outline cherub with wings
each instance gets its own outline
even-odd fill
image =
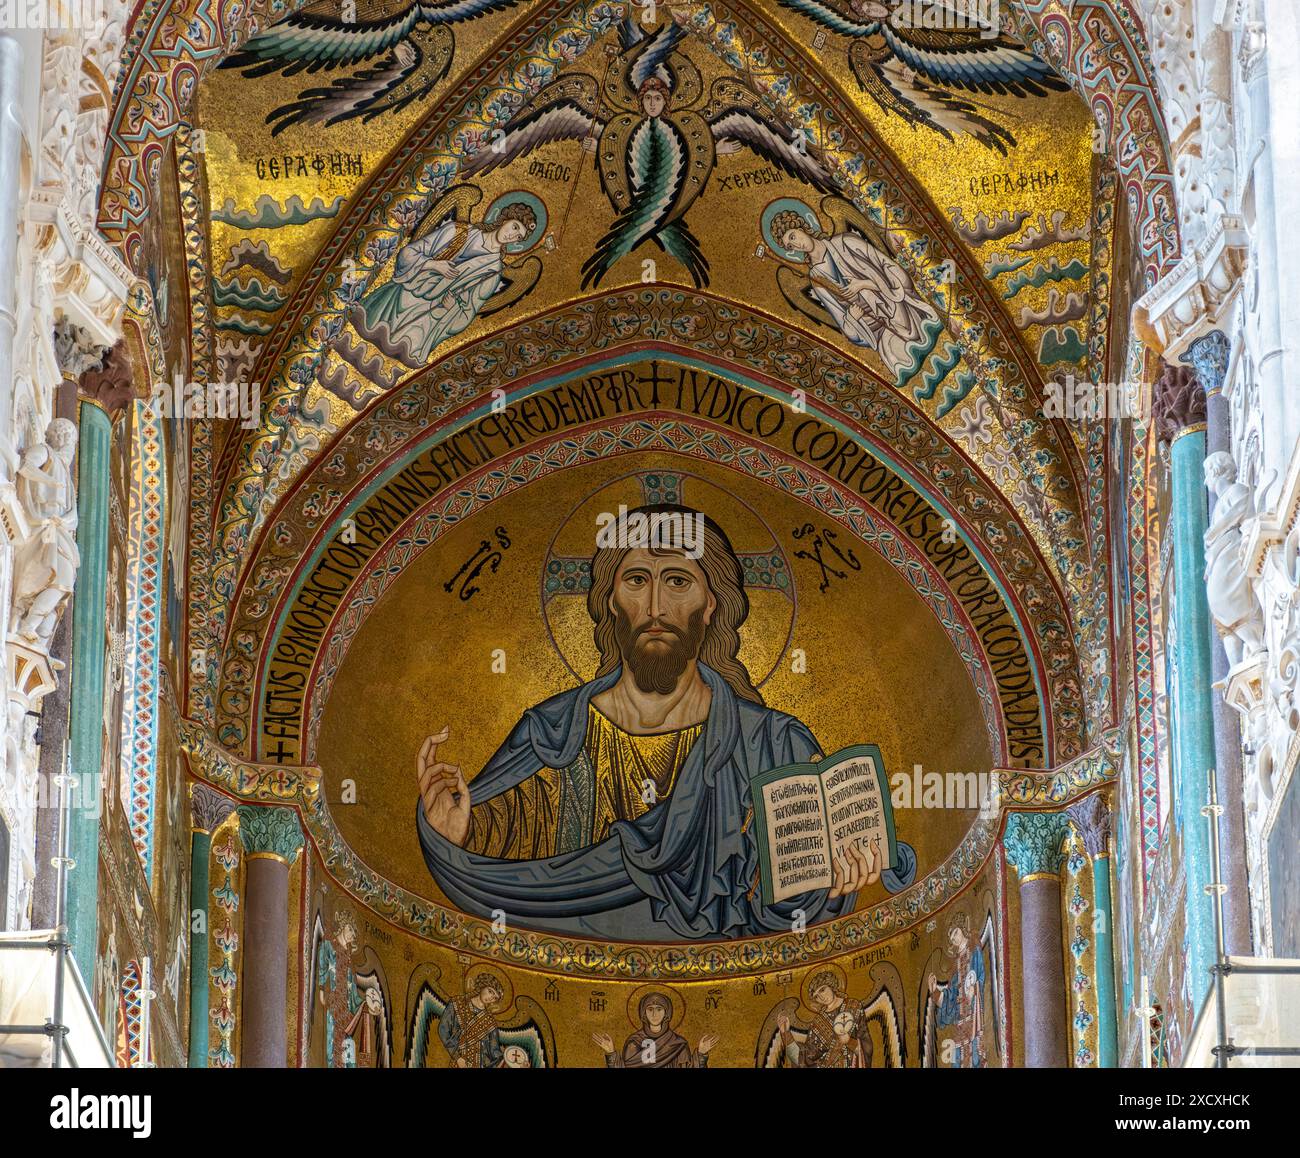
[[[448,73],[456,50],[452,25],[515,6],[520,0],[371,0],[316,0],[249,40],[242,49],[219,64],[221,68],[241,69],[245,77],[259,77],[276,71],[287,77],[347,69],[346,75],[333,79],[328,87],[304,88],[296,101],[277,107],[266,118],[274,136],[296,122],[334,124],[357,117],[366,122],[425,97]]]
[[[928,971],[921,1001],[923,1008],[920,1036],[922,1064],[928,1067],[983,1068],[988,1066],[990,1050],[1000,1053],[998,1022],[998,1004],[1000,997],[996,971],[998,965],[992,913],[988,912],[977,944],[972,942],[969,917],[959,912],[949,925],[946,952],[954,964],[948,981],[940,981],[933,970]]]
[[[907,18],[914,5],[894,0],[779,0],[782,5],[840,35],[852,38],[848,54],[849,65],[859,84],[885,112],[902,116],[910,126],[930,129],[950,140],[963,133],[1005,156],[1017,142],[1013,134],[995,119],[999,112],[969,96],[954,95],[953,88],[968,94],[995,94],[1022,97],[1068,90],[1069,84],[1054,74],[1050,66],[1013,40],[967,18],[965,26],[944,28],[922,27]]]
[[[411,986],[415,989],[421,972],[431,971],[433,976],[420,982],[410,1010],[408,1068],[428,1067],[433,1025],[437,1021],[437,1036],[455,1068],[551,1068],[555,1065],[554,1042],[549,1021],[538,1002],[523,995],[511,1002],[511,987],[501,970],[480,964],[467,973],[462,993],[447,999],[435,986],[438,970],[431,966],[412,975]],[[503,1024],[509,1017],[515,1024]]]
[[[709,264],[685,217],[705,189],[718,155],[747,148],[824,193],[833,189],[831,174],[803,136],[767,115],[758,96],[738,80],[723,77],[714,82],[706,103],[698,109],[703,87],[699,72],[676,48],[688,33],[676,23],[666,23],[648,36],[637,23],[625,19],[620,25],[621,51],[610,50],[610,63],[601,81],[587,74],[570,74],[552,83],[508,123],[503,134],[464,163],[461,174],[470,178],[526,155],[542,145],[559,140],[580,140],[593,155],[602,188],[618,216],[584,265],[582,287],[597,286],[618,261],[649,242],[681,262],[697,287],[708,284]]]
[[[916,293],[908,273],[887,253],[884,231],[845,199],[828,195],[820,206],[832,225],[827,231],[811,208],[790,199],[781,199],[764,213],[762,223],[763,240],[756,254],[778,260],[777,280],[784,297],[796,309],[818,323],[836,328],[851,344],[875,350],[899,387],[916,372],[933,348],[944,326],[935,310]]]

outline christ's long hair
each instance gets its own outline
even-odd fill
[[[739,698],[762,705],[763,699],[738,656],[740,645],[739,629],[749,614],[749,602],[743,586],[743,569],[724,531],[710,518],[704,514],[703,553],[697,560],[717,605],[703,635],[698,660],[719,674]],[[597,679],[619,668],[622,658],[616,635],[616,616],[609,605],[618,569],[631,547],[600,547],[591,560],[591,583],[586,604],[594,624],[594,640],[601,656]],[[637,508],[631,515],[676,514],[692,518],[701,513],[677,504],[656,504]],[[681,552],[650,549],[652,554],[677,554]]]

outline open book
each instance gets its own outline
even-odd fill
[[[763,899],[766,906],[806,892],[831,887],[834,859],[856,843],[861,847],[873,845],[881,871],[896,864],[896,839],[887,778],[879,749],[874,745],[852,745],[815,762],[786,765],[762,773],[751,782]]]

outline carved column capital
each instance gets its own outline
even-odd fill
[[[105,352],[100,364],[92,366],[83,373],[79,385],[79,395],[83,398],[94,402],[112,416],[133,398],[132,370],[124,339],[119,341]]]
[[[1222,390],[1228,366],[1231,344],[1224,332],[1216,329],[1192,342],[1182,360],[1193,367],[1200,384],[1208,397]]]
[[[248,856],[268,856],[290,864],[303,845],[303,837],[297,814],[293,809],[282,806],[267,807],[243,805],[237,808],[241,841]]]
[[[1095,860],[1109,855],[1112,828],[1110,810],[1100,792],[1096,792],[1069,806],[1066,810],[1066,814],[1081,836],[1088,856]]]
[[[1022,884],[1031,878],[1058,874],[1064,857],[1063,844],[1069,828],[1067,815],[1063,812],[1015,812],[1010,815],[1003,838],[1003,843],[1008,860],[1016,870]]]
[[[100,368],[109,348],[96,342],[93,335],[86,329],[65,318],[61,318],[54,324],[54,349],[59,368],[64,378],[78,380],[89,370]]]
[[[191,788],[191,807],[193,826],[196,831],[211,833],[215,831],[230,813],[234,811],[235,805],[231,799],[204,784],[193,784]]]
[[[1205,391],[1190,367],[1166,364],[1164,371],[1154,386],[1152,412],[1160,440],[1170,444],[1179,436],[1205,427],[1207,412]]]

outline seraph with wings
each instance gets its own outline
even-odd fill
[[[902,116],[910,126],[928,128],[951,140],[962,132],[1004,155],[1017,144],[1014,135],[997,119],[999,111],[973,99],[973,95],[1041,96],[1050,91],[1066,91],[1070,86],[1053,72],[1050,66],[1013,40],[977,23],[951,28],[925,28],[897,17],[911,6],[877,0],[779,0],[782,5],[851,40],[847,61],[858,83],[884,111]]]
[[[498,1011],[490,1009],[481,1014],[491,1023],[475,1029],[470,1017],[460,1016],[460,1032],[469,1032],[481,1038],[490,1034],[491,1042],[488,1047],[472,1051],[480,1058],[497,1058],[489,1064],[496,1068],[555,1068],[555,1044],[549,1021],[540,1004],[528,996],[518,996],[509,1007]],[[445,1043],[435,1048],[434,1039],[439,1037],[438,1028],[453,1003],[466,1010],[470,994],[451,999],[438,989],[436,975],[422,980],[418,970],[410,983],[415,995],[410,1002],[407,1068],[432,1068],[435,1058],[445,1055]]]
[[[756,1068],[831,1068],[837,1065],[834,1037],[835,1026],[847,1016],[851,1019],[851,1029],[846,1030],[844,1037],[857,1037],[862,1043],[861,1057],[868,1068],[903,1068],[906,1063],[906,1021],[902,980],[896,967],[887,962],[877,962],[869,971],[874,990],[870,998],[859,1000],[848,998],[839,986],[836,996],[840,1003],[839,1008],[808,1010],[799,997],[784,998],[771,1009],[760,1031],[756,1051]],[[882,1047],[881,1056],[876,1057],[875,1040],[877,1033]]]
[[[834,187],[829,171],[803,135],[765,113],[761,99],[740,81],[725,77],[715,81],[705,101],[700,73],[676,47],[687,34],[677,23],[666,23],[649,35],[631,20],[620,23],[620,50],[608,49],[609,63],[601,79],[585,74],[568,75],[546,87],[508,123],[503,134],[461,166],[466,178],[494,169],[551,142],[573,139],[593,151],[596,170],[616,218],[583,266],[583,288],[598,286],[616,262],[650,242],[686,267],[696,287],[708,284],[709,264],[685,217],[705,189],[717,156],[747,148],[793,176],[826,193]]]
[[[940,981],[934,972],[940,951],[935,949],[927,963],[918,1002],[922,1011],[919,1039],[922,1067],[982,1068],[999,1064],[1002,1056],[999,963],[992,910],[987,912],[976,943],[971,937],[965,914],[959,914],[949,926],[947,955],[953,966],[949,979]]]
[[[328,86],[301,89],[296,101],[277,107],[266,118],[274,136],[292,124],[303,122],[334,124],[357,117],[366,122],[425,97],[449,72],[455,51],[454,24],[515,6],[520,0],[420,0],[404,4],[386,0],[317,0],[247,41],[241,50],[221,62],[220,68],[240,69],[247,78],[277,72],[287,77],[324,72],[332,78]]]

